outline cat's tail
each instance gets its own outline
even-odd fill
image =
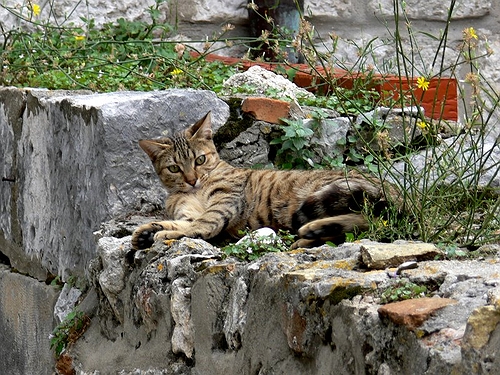
[[[401,196],[394,187],[375,178],[361,175],[353,171],[344,178],[334,181],[305,199],[292,217],[292,227],[301,239],[293,246],[309,247],[324,243],[328,241],[337,244],[345,242],[345,233],[359,233],[369,229],[369,224],[364,214],[368,212],[375,217],[382,216],[389,208],[402,209]]]

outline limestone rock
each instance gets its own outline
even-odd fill
[[[363,244],[361,247],[361,256],[363,264],[371,269],[383,269],[391,267],[396,267],[407,261],[414,260],[427,260],[432,259],[442,252],[433,244],[414,242],[400,242],[396,241],[395,243],[383,244]]]
[[[0,373],[9,374],[32,374],[49,375],[53,374],[54,360],[54,355],[50,347],[50,336],[54,327],[54,308],[60,291],[52,286],[39,282],[33,278],[17,273],[0,264],[0,335],[3,343],[0,352]]]
[[[229,299],[226,314],[226,318],[223,329],[226,341],[230,349],[237,350],[242,346],[241,339],[244,333],[246,323],[247,313],[246,304],[249,292],[247,282],[243,279],[237,279],[229,295]]]
[[[340,144],[345,142],[348,133],[351,126],[351,120],[346,117],[340,117],[338,116],[334,118],[324,118],[319,121],[319,125],[314,125],[316,129],[315,133],[311,138],[310,143],[312,148],[314,148],[317,154],[315,162],[319,164],[328,158],[335,158],[335,157],[343,154],[344,148]],[[306,127],[313,127],[313,121],[318,121],[316,120],[305,120],[304,123]]]
[[[500,310],[495,306],[482,306],[473,311],[467,322],[467,326],[464,337],[464,345],[471,347],[474,349],[482,349],[488,342],[492,333],[497,327],[500,322]]]
[[[125,254],[129,251],[131,247],[130,243],[131,235],[121,239],[117,239],[112,237],[106,237],[99,240],[98,245],[98,251],[103,267],[98,279],[100,287],[114,311],[116,318],[122,323],[124,318],[121,304],[118,301],[118,294],[124,289],[126,272]]]
[[[82,293],[78,288],[73,287],[66,283],[63,288],[57,300],[56,304],[54,308],[54,314],[58,322],[62,322],[67,315],[73,310],[77,303]]]
[[[261,96],[264,95],[270,91],[279,93],[280,98],[286,98],[289,100],[295,100],[298,96],[307,97],[312,97],[312,94],[306,90],[297,86],[286,78],[276,74],[259,66],[253,66],[244,72],[235,74],[224,82],[224,86],[231,94],[231,88],[242,87],[248,87],[254,90],[254,94]]]
[[[172,351],[177,354],[183,353],[188,358],[193,358],[194,350],[194,329],[191,318],[191,302],[190,283],[187,278],[177,278],[172,282],[171,299],[171,309],[172,317],[175,323],[171,338],[172,346]]]
[[[250,127],[246,130],[240,133],[235,139],[228,143],[219,152],[221,158],[236,167],[251,167],[255,165],[267,165],[269,162],[269,156],[270,146],[268,140],[268,135],[271,131],[272,125],[261,121],[257,121]]]

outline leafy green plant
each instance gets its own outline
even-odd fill
[[[280,145],[280,148],[277,153],[278,164],[284,169],[301,168],[307,168],[314,167],[314,163],[312,159],[315,155],[309,146],[309,142],[314,133],[313,129],[306,127],[302,119],[293,120],[287,119],[281,119],[286,123],[282,127],[284,134],[280,137],[274,139],[269,143],[272,145]]]
[[[413,283],[405,280],[401,280],[389,287],[381,293],[381,303],[383,304],[405,300],[410,299],[425,297],[428,291],[426,286]]]
[[[244,261],[252,261],[269,252],[275,252],[288,251],[291,245],[294,241],[294,236],[289,233],[290,232],[280,230],[276,236],[264,236],[260,235],[254,231],[241,231],[240,235],[245,236],[238,243],[227,245],[221,249],[228,256],[232,256]]]
[[[460,248],[455,244],[437,244],[437,247],[441,249],[443,253],[444,258],[447,259],[458,259],[466,257],[468,255],[468,251],[465,250]]]
[[[90,318],[81,311],[72,310],[66,317],[53,331],[50,338],[50,348],[54,350],[57,357],[72,343],[74,343],[86,330],[90,324]]]
[[[340,147],[336,149],[330,148],[327,155],[323,146],[321,146],[321,133],[326,126],[330,126],[328,120],[325,120],[325,113],[320,108],[311,112],[307,119],[281,119],[284,124],[281,125],[282,135],[273,138],[269,144],[279,146],[276,152],[275,163],[277,167],[284,169],[290,169],[331,168],[342,169],[346,167],[345,161]]]

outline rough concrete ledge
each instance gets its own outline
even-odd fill
[[[128,238],[103,237],[99,242],[99,258],[93,263],[92,272],[100,296],[98,316],[93,319],[91,327],[67,353],[77,374],[119,373],[124,374],[332,374],[465,374],[491,374],[500,372],[499,342],[500,338],[500,264],[499,253],[487,259],[463,261],[421,261],[414,269],[400,271],[367,269],[360,255],[362,246],[377,245],[369,241],[347,244],[335,248],[327,246],[311,249],[269,254],[252,263],[242,263],[232,258],[222,259],[220,250],[201,240],[186,239],[155,244],[149,251],[131,251]],[[397,303],[384,305],[392,314],[381,312],[380,292],[399,281],[419,283],[434,291],[430,298],[412,300],[418,302],[402,309]],[[419,320],[404,323],[419,313]],[[406,243],[399,243],[402,253]]]

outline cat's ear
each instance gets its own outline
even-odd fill
[[[153,161],[157,158],[158,154],[162,152],[165,148],[166,144],[164,143],[160,143],[154,140],[139,140],[139,144],[140,146]]]
[[[193,125],[186,131],[186,135],[190,138],[200,138],[208,140],[212,140],[212,131],[211,114],[210,110],[203,118],[198,121]]]

